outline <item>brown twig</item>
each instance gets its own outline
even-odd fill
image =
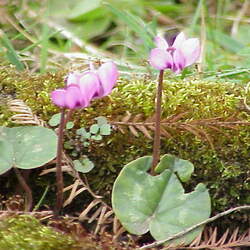
[[[139,249],[145,249],[155,247],[161,245],[166,242],[172,240],[179,238],[184,235],[194,230],[199,227],[216,220],[217,219],[221,217],[229,214],[235,211],[250,209],[250,205],[244,205],[246,206],[241,206],[229,209],[212,217],[186,229],[163,240],[157,241],[151,244],[145,245]]]
[[[62,207],[63,201],[63,186],[64,188],[63,180],[62,165],[61,167],[62,161],[62,157],[63,151],[62,153],[63,147],[63,134],[65,123],[65,108],[63,108],[61,112],[61,116],[59,129],[58,134],[57,153],[56,172],[57,192],[56,201],[56,205],[54,211],[54,212],[57,217]]]
[[[24,178],[20,172],[17,167],[14,166],[13,168],[20,184],[25,192],[27,196],[27,200],[25,206],[25,211],[30,211],[32,210],[33,200],[32,192],[30,188],[26,182]]]
[[[152,165],[151,172],[152,176],[154,174],[154,170],[159,160],[160,156],[160,138],[161,112],[162,93],[163,84],[163,80],[164,70],[160,70],[158,81],[157,94],[156,105],[155,110],[156,108],[155,127],[154,143],[153,148],[153,160]]]

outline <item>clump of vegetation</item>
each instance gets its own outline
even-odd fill
[[[14,216],[8,217],[0,221],[0,249],[4,249],[23,250],[27,249],[42,250],[46,249],[51,250],[61,249],[68,250],[79,249],[76,247],[76,243],[71,237],[55,231],[53,229],[43,225],[36,219],[32,216],[24,215]]]
[[[248,142],[250,138],[249,126],[244,124],[223,126],[218,125],[224,121],[250,121],[249,111],[241,104],[248,94],[244,86],[221,80],[207,80],[188,78],[184,80],[167,79],[164,83],[163,100],[163,120],[170,117],[174,118],[181,114],[180,118],[175,126],[166,127],[169,136],[162,136],[162,154],[171,153],[181,158],[189,160],[196,166],[194,179],[190,186],[203,182],[207,184],[211,191],[214,209],[222,212],[225,208],[244,204],[249,202],[247,177],[249,168],[249,151]],[[84,110],[76,111],[73,117],[75,126],[71,132],[70,149],[67,150],[68,154],[76,157],[77,153],[74,148],[78,146],[79,142],[74,136],[74,130],[82,127],[89,128],[93,123],[93,119],[101,115],[106,117],[113,127],[111,135],[103,138],[102,143],[93,143],[88,147],[83,148],[81,154],[86,155],[96,166],[88,175],[89,182],[94,191],[105,196],[109,203],[109,193],[112,188],[112,184],[124,164],[129,162],[139,156],[152,154],[152,140],[148,138],[141,132],[137,130],[138,135],[132,133],[127,125],[122,126],[117,124],[127,116],[128,111],[131,115],[128,121],[132,126],[136,115],[140,115],[139,122],[143,123],[153,116],[156,83],[150,79],[121,78],[111,95],[105,98],[94,101],[92,106]],[[50,91],[62,85],[65,71],[40,76],[20,73],[13,74],[13,72],[4,66],[2,73],[1,83],[3,87],[2,93],[15,93],[15,97],[24,100],[32,110],[36,114],[47,122],[53,114],[58,113],[58,108],[51,104],[50,97]],[[13,114],[5,107],[3,111],[5,115],[1,122],[3,124],[10,124],[8,118]],[[204,125],[193,125],[187,128],[179,126],[178,123],[183,124],[196,121],[205,121]],[[206,125],[206,119],[220,118],[212,124]],[[125,134],[121,133],[121,128]]]
[[[92,231],[101,235],[103,240],[112,241],[112,236],[107,238],[99,232],[110,230],[113,221],[113,239],[117,239],[121,230],[113,217],[110,199],[111,190],[115,187],[114,182],[121,172],[123,166],[141,156],[152,155],[153,136],[161,141],[160,155],[171,154],[194,163],[195,169],[191,180],[183,185],[187,195],[200,182],[204,183],[210,194],[214,213],[250,202],[249,162],[250,121],[249,104],[249,39],[247,22],[249,5],[248,1],[198,1],[160,0],[156,2],[152,0],[122,0],[118,2],[111,0],[104,1],[94,0],[89,4],[88,0],[58,1],[34,1],[26,0],[17,5],[14,0],[1,7],[2,12],[0,36],[0,126],[4,126],[1,130],[1,149],[3,161],[11,162],[1,175],[2,193],[7,198],[17,191],[15,172],[19,181],[22,175],[29,185],[25,190],[25,209],[30,210],[36,204],[35,209],[54,206],[54,190],[58,189],[55,213],[56,216],[65,201],[63,211],[76,215],[82,223],[88,222]],[[33,125],[52,126],[48,130],[59,135],[58,145],[64,145],[65,154],[61,162],[61,154],[57,153],[56,169],[52,160],[39,170],[26,170],[14,163],[7,132],[16,130],[17,123],[26,124],[28,116],[35,119]],[[94,99],[89,108],[72,110],[64,117],[64,108],[78,107],[85,104],[80,96],[87,93],[74,82],[68,93],[71,97],[63,94],[68,88],[56,92],[58,98],[52,99],[60,108],[62,118],[66,118],[66,122],[59,122],[53,125],[49,121],[60,109],[51,103],[51,92],[64,86],[67,81],[66,74],[78,70],[91,70],[112,59],[119,69],[120,77],[112,94],[101,99],[95,99],[97,92],[90,97]],[[50,228],[42,225],[32,217],[26,216],[7,217],[0,222],[0,247],[16,249],[15,244],[21,249],[31,248],[40,249],[57,249],[60,236]],[[239,225],[241,230],[245,229],[247,219],[244,214],[226,216],[222,225],[214,223],[221,229],[226,231]],[[67,236],[63,238],[65,249],[100,249],[93,242],[80,237],[81,245],[75,244],[75,239]],[[163,83],[161,110],[155,111],[155,101],[161,99],[155,88]],[[180,47],[173,42],[180,34],[185,34],[196,39],[189,40],[190,48],[184,35]],[[63,179],[60,166],[65,167],[67,174],[64,179],[65,195],[63,200]],[[159,160],[158,156],[153,153],[152,176]],[[96,118],[102,116],[107,124],[95,124]],[[167,68],[178,74],[171,74],[166,70],[164,78],[161,74]],[[18,142],[14,135],[9,136],[21,146],[22,137]],[[155,68],[160,71],[157,85]],[[19,105],[9,101],[21,98]],[[155,41],[156,35],[161,35],[162,39]],[[78,87],[78,94],[70,91]],[[68,223],[59,225],[67,229]],[[75,101],[75,105],[71,105],[69,99]],[[18,113],[14,118],[11,110]],[[21,228],[28,224],[26,231]],[[54,224],[53,219],[47,225]],[[55,186],[55,169],[57,181]],[[51,234],[51,238],[47,238],[47,234]],[[95,82],[97,89],[99,84]],[[68,122],[69,117],[73,120]]]

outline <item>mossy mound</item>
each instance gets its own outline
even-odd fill
[[[67,250],[80,249],[76,247],[76,243],[71,237],[62,234],[53,230],[53,229],[43,225],[36,219],[34,217],[26,215],[21,215],[19,216],[8,217],[5,219],[0,221],[0,249],[23,250],[31,249],[38,250],[56,250],[58,249]]]
[[[234,206],[250,203],[250,186],[249,182],[250,160],[250,128],[249,124],[233,126],[233,123],[227,126],[219,125],[215,120],[215,124],[195,125],[188,128],[178,125],[167,127],[169,137],[162,137],[162,154],[171,153],[181,158],[191,161],[195,167],[195,173],[190,184],[186,187],[187,191],[200,182],[206,183],[211,193],[213,204],[213,211],[221,211]],[[82,148],[81,154],[86,154],[95,164],[95,168],[88,175],[89,183],[94,190],[109,199],[113,182],[123,166],[138,157],[152,153],[152,140],[148,139],[141,133],[136,136],[124,125],[125,135],[120,132],[117,124],[113,121],[121,121],[127,112],[131,112],[130,122],[136,115],[141,114],[141,123],[153,115],[156,85],[154,79],[132,79],[120,79],[116,87],[110,96],[94,101],[89,109],[77,110],[74,114],[75,128],[88,127],[94,123],[93,119],[101,115],[107,117],[113,125],[113,133],[100,142],[92,142],[88,148]],[[186,114],[178,118],[175,122],[187,123],[215,118],[219,122],[233,121],[250,121],[249,111],[242,106],[242,100],[250,97],[243,85],[222,81],[212,81],[197,79],[174,80],[165,78],[163,96],[163,119],[170,117],[176,117],[180,114]],[[50,100],[50,92],[56,88],[63,85],[64,72],[42,75],[43,76],[14,73],[2,68],[0,78],[3,92],[21,99],[27,103],[37,115],[48,122],[51,115],[58,112],[58,108],[53,105]],[[9,112],[4,107],[1,124],[8,123]],[[67,152],[77,158],[78,153],[73,149]],[[80,145],[76,139],[70,143]],[[74,131],[72,131],[72,138],[74,138]]]

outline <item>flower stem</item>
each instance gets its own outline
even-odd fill
[[[158,81],[157,93],[155,111],[156,109],[155,126],[154,142],[153,149],[153,159],[151,171],[151,174],[154,175],[154,170],[159,161],[160,155],[160,130],[161,112],[162,93],[163,85],[163,80],[164,70],[160,70]]]
[[[74,111],[73,109],[69,109],[66,115],[66,118],[64,120],[64,127],[65,129],[66,125],[71,118],[72,115]]]
[[[63,180],[62,165],[61,167],[62,161],[63,139],[63,135],[65,124],[65,108],[63,108],[61,112],[61,116],[59,129],[58,134],[57,152],[56,171],[56,178],[57,186],[56,205],[54,211],[55,215],[57,216],[59,213],[62,207],[63,201],[63,189],[64,183],[63,185]]]

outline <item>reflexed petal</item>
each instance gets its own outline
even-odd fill
[[[186,67],[194,63],[199,59],[200,53],[200,46],[199,39],[195,38],[190,38],[192,39],[188,39],[182,44],[181,49],[182,52],[185,58],[185,67]]]
[[[84,74],[84,75],[81,79],[79,85],[81,92],[82,96],[86,103],[89,103],[94,96],[100,91],[100,82],[98,77],[96,73],[92,72],[88,72]]]
[[[158,48],[165,50],[167,50],[168,46],[169,48],[167,41],[163,38],[159,36],[156,36],[154,40],[154,41]]]
[[[71,109],[82,107],[85,107],[89,104],[85,103],[84,102],[81,93],[80,88],[79,86],[75,84],[71,84],[70,86],[69,84],[66,90],[66,95],[65,102],[67,107]]]
[[[58,90],[54,90],[51,94],[51,98],[54,104],[60,107],[66,107],[65,99],[66,95],[66,90],[64,89],[56,89]]]
[[[67,85],[73,84],[77,84],[76,75],[76,73],[72,72],[74,73],[69,73],[67,77]]]
[[[177,51],[176,49],[173,55],[174,64],[172,69],[175,73],[179,73],[185,66],[185,58],[182,52],[182,51],[177,49]]]
[[[184,42],[186,41],[186,37],[184,33],[182,32],[178,34],[172,46],[173,47],[177,49],[181,47]]]
[[[77,72],[75,76],[76,78],[76,84],[80,84],[82,77],[86,76],[85,75],[85,74],[89,73],[85,71],[86,72],[79,73],[81,72]]]
[[[75,84],[79,84],[79,83],[81,79],[86,73],[84,72],[85,73],[75,72],[71,72],[73,73],[69,73],[67,77],[67,85]]]
[[[108,62],[106,63],[105,63],[99,68],[97,73],[99,77],[101,85],[101,87],[97,97],[100,97],[108,95],[112,90],[118,78],[118,71],[116,65],[112,62]]]
[[[151,65],[155,68],[159,70],[163,70],[167,68],[172,68],[173,62],[172,56],[167,51],[157,48],[153,49],[152,49],[150,53],[150,57],[149,60]]]

